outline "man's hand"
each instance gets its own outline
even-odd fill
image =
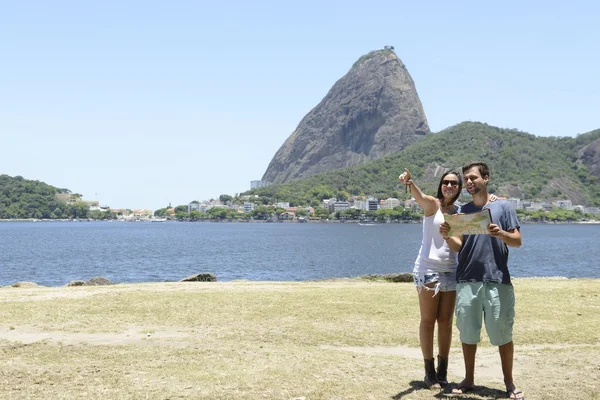
[[[499,238],[501,237],[503,232],[498,225],[492,223],[488,225],[488,232],[492,237]]]
[[[521,233],[519,229],[514,229],[506,231],[501,229],[498,225],[492,223],[488,225],[488,232],[492,237],[497,238],[503,241],[507,245],[513,247],[520,247],[522,243]]]

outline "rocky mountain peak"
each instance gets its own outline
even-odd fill
[[[359,58],[346,75],[337,81],[320,103],[303,118],[296,129],[276,153],[269,165],[262,179],[275,183],[281,183],[326,171],[358,165],[400,151],[409,144],[413,143],[429,132],[429,126],[413,81],[405,66],[395,53],[392,46],[388,46],[383,50],[373,51]]]

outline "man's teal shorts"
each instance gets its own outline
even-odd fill
[[[512,335],[515,312],[515,301],[513,285],[488,282],[468,282],[457,284],[456,309],[456,321],[462,343],[469,344],[478,344],[481,339],[482,315],[484,320],[487,333],[492,345],[499,346],[509,343],[512,339]]]

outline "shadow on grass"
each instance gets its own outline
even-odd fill
[[[409,388],[406,389],[392,396],[391,399],[396,400],[402,399],[417,391],[421,391],[421,390],[430,392],[433,398],[444,399],[503,399],[507,398],[506,392],[498,389],[478,385],[474,387],[474,390],[466,394],[453,394],[451,389],[459,387],[455,384],[450,384],[445,388],[441,390],[431,390],[426,387],[423,381],[414,380],[409,383]]]

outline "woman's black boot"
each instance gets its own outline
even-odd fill
[[[444,358],[438,355],[438,365],[437,369],[436,378],[437,382],[442,386],[446,386],[448,384],[447,377],[448,362],[448,358]]]
[[[428,359],[430,360],[424,359],[425,372],[424,383],[430,389],[440,389],[441,385],[437,381],[435,367],[435,359]]]

